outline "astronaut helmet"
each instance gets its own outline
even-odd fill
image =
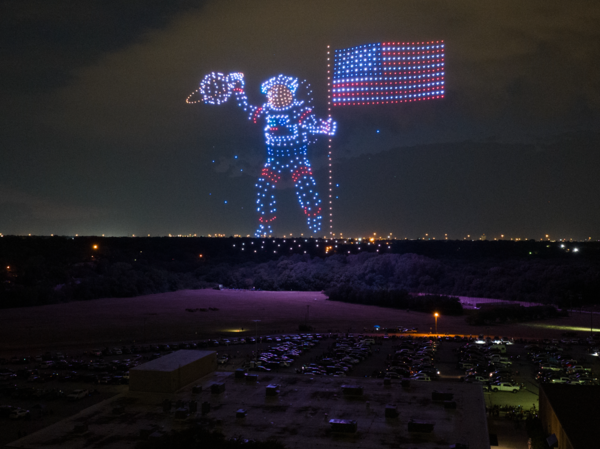
[[[267,95],[268,103],[272,109],[280,111],[287,109],[294,104],[294,97],[299,85],[298,78],[290,77],[283,75],[279,75],[268,80],[261,85],[261,92]]]

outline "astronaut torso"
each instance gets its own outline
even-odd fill
[[[275,157],[280,156],[294,156],[302,154],[305,155],[307,146],[309,142],[309,134],[307,130],[303,125],[303,121],[311,112],[310,108],[295,105],[285,110],[279,111],[270,109],[263,115],[266,125],[264,129],[269,156]]]

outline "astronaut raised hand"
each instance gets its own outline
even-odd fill
[[[326,120],[321,119],[320,129],[321,133],[331,136],[335,135],[336,128],[337,124],[333,121],[334,120],[330,117]]]
[[[210,104],[219,105],[227,101],[235,90],[243,92],[244,86],[244,75],[240,72],[233,72],[227,75],[222,73],[212,72],[203,78],[198,89],[187,98],[186,103],[195,103],[202,102]],[[199,101],[196,97],[196,94],[200,94],[201,99]]]

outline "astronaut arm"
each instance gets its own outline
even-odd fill
[[[317,119],[315,115],[311,113],[311,111],[307,109],[301,118],[301,126],[305,129],[312,134],[325,134],[331,136],[335,134],[337,125],[330,116],[327,120]]]
[[[260,107],[252,105],[248,103],[248,99],[243,86],[243,83],[236,83],[236,85],[233,89],[233,93],[237,102],[238,106],[242,108],[244,111],[248,112],[248,118],[252,119],[257,116],[257,112],[260,108]]]

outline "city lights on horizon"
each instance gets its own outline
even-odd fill
[[[238,234],[216,233],[204,234],[200,233],[176,234],[171,233],[165,234],[145,234],[141,235],[131,234],[101,234],[101,237],[108,238],[115,237],[146,238],[150,237],[159,238],[228,238],[279,239],[317,240],[343,242],[368,242],[372,243],[376,241],[480,241],[501,241],[524,242],[529,241],[544,242],[559,242],[563,244],[573,242],[585,242],[600,241],[600,237],[596,238],[589,237],[580,239],[571,237],[555,238],[548,234],[544,234],[543,237],[510,237],[502,233],[496,237],[488,236],[484,233],[477,237],[471,234],[453,236],[446,233],[438,236],[427,233],[423,233],[418,236],[407,236],[399,237],[391,233],[351,236],[339,232],[339,237],[324,235],[305,235],[301,233],[296,236],[292,232],[279,236],[273,234],[257,237],[252,234]],[[49,234],[50,237],[66,237],[74,239],[98,237],[98,234]],[[0,238],[14,235],[21,237],[39,237],[48,236],[48,234],[10,234],[0,233]],[[100,246],[93,244],[92,249],[96,250]]]
[[[372,236],[346,237],[335,238],[326,236],[305,236],[293,237],[291,233],[283,237],[272,236],[257,238],[249,234],[243,235],[238,234],[232,235],[221,234],[217,233],[208,235],[188,234],[178,234],[156,235],[152,238],[207,238],[230,239],[251,239],[251,241],[237,240],[232,244],[232,248],[241,252],[262,253],[266,252],[283,256],[301,253],[306,255],[309,249],[311,253],[321,252],[325,255],[340,254],[350,255],[363,252],[383,254],[395,248],[394,243],[402,241],[432,241],[436,240],[426,232],[423,237],[410,238],[406,237],[401,238],[393,237],[391,233],[377,237],[377,233],[373,233]],[[570,238],[552,240],[549,234],[544,234],[545,239],[507,238],[494,238],[493,241],[518,242],[548,242],[547,248],[551,248],[550,243],[557,244],[556,248],[567,253],[578,254],[586,249],[574,245],[578,243],[591,242],[600,242],[600,238],[595,240],[590,237],[580,240]],[[87,236],[79,234],[75,236],[50,234],[51,237],[75,239],[98,238],[97,236]],[[447,238],[448,234],[444,234],[445,238],[437,241],[468,241],[475,242],[484,240],[480,238],[469,238]],[[18,272],[18,268],[6,264],[5,269],[7,274]],[[91,245],[92,252],[100,251],[101,246],[97,242]],[[104,233],[101,237],[110,238],[121,238],[125,236],[116,235],[106,237]],[[208,258],[201,252],[197,258],[204,260]],[[538,254],[538,250],[532,250],[527,253],[531,255]],[[131,234],[124,237],[135,238],[135,235]],[[45,235],[33,235],[34,239]],[[8,235],[0,233],[0,238]],[[16,235],[21,238],[26,235]],[[96,260],[93,254],[91,260]],[[306,247],[302,244],[310,244]]]

